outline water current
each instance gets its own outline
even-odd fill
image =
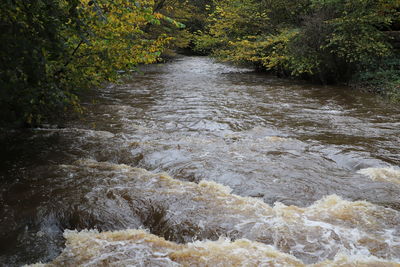
[[[51,125],[30,130],[1,133],[0,177],[0,265],[17,266],[25,264],[46,263],[52,266],[331,266],[400,266],[400,108],[372,96],[343,87],[323,87],[297,81],[279,79],[247,69],[219,63],[205,57],[181,57],[169,63],[145,66],[121,84],[96,89],[84,98],[85,116],[79,119],[72,119],[62,125]]]

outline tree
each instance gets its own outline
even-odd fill
[[[118,77],[118,71],[130,70],[138,64],[155,62],[170,39],[166,34],[161,33],[156,36],[149,36],[143,30],[148,24],[159,24],[163,16],[153,12],[154,1],[150,0],[124,1],[94,0],[34,0],[30,1],[16,0],[6,0],[0,7],[0,57],[0,102],[1,122],[22,122],[32,125],[42,122],[56,112],[62,112],[66,106],[71,106],[80,111],[78,100],[76,93],[81,89],[99,85],[105,81],[115,81]]]
[[[317,80],[323,83],[329,83],[349,81],[358,73],[365,70],[380,66],[385,59],[394,53],[388,35],[383,31],[396,24],[399,20],[400,0],[303,0],[299,1],[283,0],[215,0],[215,8],[208,20],[207,31],[200,33],[196,39],[197,50],[210,53],[221,59],[241,63],[250,63],[256,66],[279,74],[297,76]]]

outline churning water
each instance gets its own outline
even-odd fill
[[[97,89],[85,105],[87,112],[84,119],[72,120],[62,127],[52,127],[4,134],[0,170],[1,185],[0,200],[0,262],[9,265],[31,264],[39,262],[50,262],[49,266],[347,266],[400,266],[400,109],[373,97],[339,87],[324,87],[274,78],[245,69],[217,63],[205,57],[183,57],[171,63],[147,66],[123,84]]]

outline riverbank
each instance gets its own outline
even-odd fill
[[[373,71],[364,71],[357,74],[348,82],[336,84],[325,84],[328,85],[346,86],[351,90],[363,92],[367,92],[383,99],[393,104],[400,104],[400,59],[393,59],[391,64],[384,65],[381,69]],[[229,63],[244,67],[251,68],[258,72],[276,76],[276,77],[284,79],[291,79],[300,81],[304,81],[317,85],[315,86],[321,85],[321,80],[313,80],[312,78],[305,76],[301,77],[293,76],[286,72],[277,72],[273,70],[268,70],[264,67],[255,65],[251,62],[237,62],[219,58],[215,56],[213,57],[221,62]],[[187,49],[183,54],[190,56],[197,56],[195,55],[208,56],[201,53],[197,53]],[[173,60],[174,57],[169,57],[166,61]]]
[[[394,103],[400,104],[400,64],[393,64],[390,68],[382,69],[374,71],[363,72],[359,74],[355,81],[350,84],[350,86],[358,90],[370,92],[389,100]],[[400,59],[398,62],[400,63]]]
[[[244,0],[236,1],[217,1],[210,12],[205,29],[194,34],[193,48],[198,52],[212,56],[225,61],[251,65],[283,77],[294,77],[323,84],[354,84],[354,88],[362,88],[395,102],[399,100],[400,72],[399,44],[400,36],[400,28],[399,3],[395,1],[388,2],[366,1],[298,1],[294,3],[284,0],[255,2]]]

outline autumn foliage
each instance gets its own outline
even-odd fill
[[[159,25],[164,19],[172,27],[179,27],[174,20],[154,11],[155,2],[151,0],[137,0],[133,1],[115,0],[34,0],[30,1],[18,0],[5,0],[0,7],[0,59],[0,117],[1,121],[9,123],[24,123],[31,125],[41,123],[53,116],[57,116],[71,108],[81,112],[77,93],[83,89],[99,85],[104,82],[117,81],[120,73],[131,70],[139,64],[155,62],[172,38],[164,32],[160,32],[156,35],[146,32],[148,25]]]
[[[383,68],[388,60],[398,56],[399,52],[392,46],[390,37],[386,32],[391,30],[395,24],[400,22],[400,1],[396,0],[302,0],[298,1],[280,0],[215,0],[213,9],[209,17],[207,26],[203,31],[199,31],[195,39],[196,50],[202,53],[211,54],[223,60],[246,64],[251,64],[262,69],[286,76],[295,76],[325,83],[348,82],[359,74],[368,70]]]

